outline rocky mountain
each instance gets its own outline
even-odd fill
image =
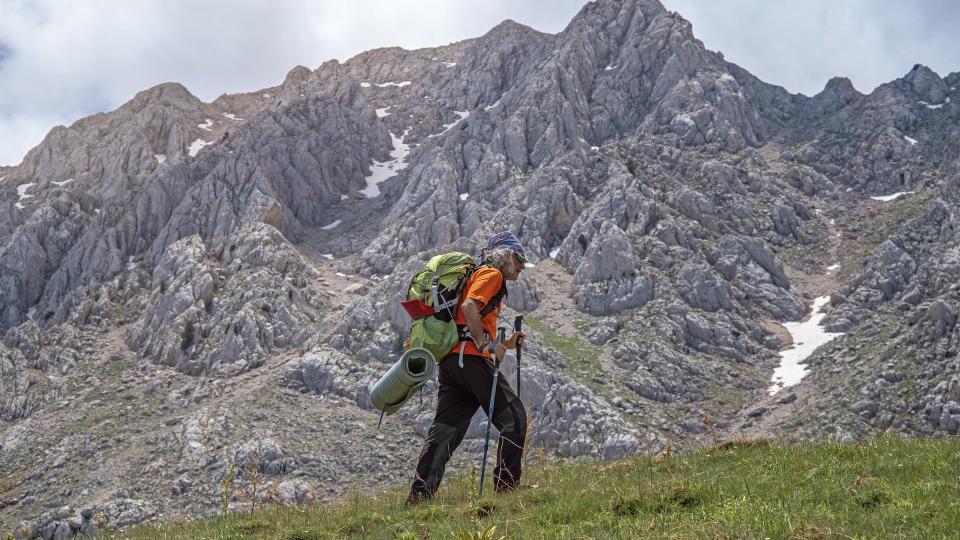
[[[56,128],[15,167],[0,168],[0,527],[26,537],[62,538],[142,521],[219,512],[226,478],[234,478],[231,508],[247,508],[253,501],[310,502],[407,480],[432,414],[435,384],[378,429],[365,389],[399,356],[408,320],[397,303],[414,271],[433,254],[453,249],[475,252],[489,233],[508,228],[520,236],[535,263],[509,291],[507,316],[524,313],[530,333],[524,353],[522,398],[532,412],[532,446],[552,455],[605,458],[706,444],[718,438],[754,435],[795,440],[859,438],[886,431],[908,436],[956,434],[960,425],[957,323],[960,240],[957,236],[960,72],[943,77],[922,66],[864,96],[845,79],[832,79],[817,96],[795,95],[758,79],[696,40],[689,23],[654,0],[598,0],[588,3],[561,33],[551,36],[508,20],[478,38],[428,50],[379,49],[311,70],[296,66],[279,86],[204,103],[174,82],[143,91],[118,109]],[[824,329],[843,334],[817,350],[801,383],[770,396],[771,377],[792,337],[783,324],[809,317],[815,297],[829,296]],[[483,431],[479,416],[453,464],[461,470],[475,465]],[[511,356],[504,371],[513,382],[516,370]]]

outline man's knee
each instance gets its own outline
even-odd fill
[[[525,435],[527,430],[527,420],[526,411],[524,405],[518,400],[514,403],[515,411],[515,415],[517,419],[518,428],[517,429],[520,434]]]
[[[440,423],[434,423],[430,428],[427,437],[427,442],[430,444],[434,444],[440,447],[445,447],[450,446],[453,441],[457,438],[458,431],[456,427]]]
[[[526,415],[525,409],[519,400],[515,400],[493,417],[493,423],[502,435],[514,434],[520,436],[524,436],[527,428]]]

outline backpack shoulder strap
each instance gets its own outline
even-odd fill
[[[501,274],[501,284],[498,291],[484,306],[480,311],[481,319],[497,308],[501,302],[508,294],[506,283],[501,273],[494,267],[487,265],[478,266],[474,271],[474,273],[478,272],[481,268],[491,268]]]
[[[493,311],[499,306],[501,302],[508,294],[506,283],[505,279],[502,279],[500,288],[494,296],[484,307],[480,312],[481,319]]]

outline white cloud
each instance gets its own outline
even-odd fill
[[[762,80],[810,96],[820,92],[830,78],[837,76],[848,77],[860,92],[869,93],[881,84],[906,75],[915,63],[925,64],[942,76],[960,70],[960,63],[954,51],[960,49],[960,36],[953,27],[960,19],[960,4],[946,0],[928,0],[924,2],[904,2],[897,0],[806,0],[802,2],[767,2],[760,0],[729,0],[706,2],[699,0],[664,0],[665,5],[691,21],[694,33],[709,49],[723,52],[726,60],[738,64]]]
[[[114,109],[140,91],[163,82],[178,81],[206,102],[225,92],[253,91],[280,83],[288,70],[299,64],[312,68],[331,58],[343,60],[370,48],[399,45],[408,48],[440,45],[481,35],[504,19],[511,18],[545,32],[560,32],[586,0],[420,0],[411,3],[392,0],[317,1],[303,0],[208,0],[200,3],[184,0],[121,2],[105,0],[0,0],[0,164],[16,164],[55,124],[67,124],[92,113]],[[753,0],[666,0],[666,4],[692,21],[697,37],[761,78],[796,91],[815,94],[832,75],[849,75],[861,92],[906,73],[914,63],[925,63],[943,75],[960,67],[948,65],[958,44],[950,28],[958,9],[946,0],[912,3],[883,2],[810,0],[799,5]]]
[[[280,83],[290,69],[300,64],[313,68],[334,57],[342,61],[369,48],[398,45],[410,48],[439,45],[480,35],[509,16],[551,32],[558,32],[579,8],[579,2],[563,1],[549,14],[539,13],[537,1],[421,0],[415,3],[378,0],[333,1],[277,0],[272,2],[217,0],[198,2],[183,0],[143,0],[138,2],[33,0],[0,0],[0,164],[16,164],[55,124],[68,124],[87,115],[118,107],[141,90],[163,82],[178,81],[206,102],[223,93],[255,90]]]

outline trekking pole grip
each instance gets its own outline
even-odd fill
[[[497,334],[495,341],[491,342],[488,349],[488,352],[494,353],[497,344],[504,342],[506,338],[506,329],[503,327],[498,327]],[[499,364],[499,360],[495,358],[495,362]]]

